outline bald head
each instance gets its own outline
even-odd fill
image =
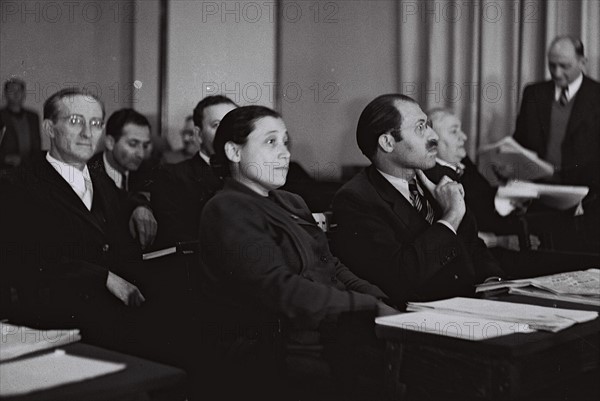
[[[580,41],[569,36],[559,36],[552,41],[548,53],[548,65],[553,80],[558,87],[566,87],[576,79],[584,70],[586,60],[584,56],[583,45]]]

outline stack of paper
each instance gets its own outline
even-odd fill
[[[5,397],[21,395],[58,386],[90,379],[125,369],[125,364],[97,360],[65,354],[64,350],[56,350],[51,353],[0,364],[0,396]]]
[[[79,341],[81,337],[78,330],[39,330],[21,326],[17,326],[0,322],[1,341],[0,344],[0,363],[17,357],[42,350],[60,346]]]
[[[462,316],[474,319],[487,319],[497,322],[506,322],[527,325],[532,329],[556,332],[569,327],[575,324],[590,321],[598,317],[598,312],[583,311],[543,307],[534,305],[506,302],[458,297],[450,299],[425,303],[408,303],[407,311],[433,311],[445,314]]]
[[[510,293],[535,297],[559,300],[591,305],[600,306],[600,269],[595,268],[582,271],[569,272],[546,276],[517,280],[505,281],[481,284],[477,287],[476,292],[481,292],[504,288],[508,288]]]

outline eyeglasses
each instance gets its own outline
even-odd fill
[[[77,114],[66,116],[57,118],[60,120],[66,120],[69,127],[74,129],[81,130],[85,127],[86,123],[86,119],[82,116]],[[92,118],[89,122],[89,128],[91,132],[98,133],[103,130],[105,124],[103,120],[98,118]]]
[[[433,129],[432,119],[428,119],[425,121],[420,121],[414,125],[415,129],[415,131],[418,135],[423,136],[427,130],[427,128],[429,128]],[[403,130],[399,126],[398,128],[394,128],[390,130],[390,132],[399,133]],[[406,126],[405,129],[407,128]]]

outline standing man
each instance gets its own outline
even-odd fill
[[[15,167],[37,155],[41,152],[40,124],[38,115],[34,112],[23,108],[25,97],[25,82],[21,80],[12,78],[4,83],[4,96],[8,105],[0,111],[0,169]]]
[[[359,119],[356,136],[359,147],[372,164],[344,185],[335,196],[333,206],[338,226],[334,241],[335,254],[357,275],[379,286],[400,308],[405,301],[422,301],[474,294],[474,284],[502,273],[497,263],[491,256],[482,241],[478,239],[475,219],[466,210],[462,185],[445,177],[435,186],[420,171],[435,166],[438,146],[438,135],[432,130],[426,115],[414,100],[401,94],[390,94],[378,97],[365,108]]]
[[[197,241],[201,212],[203,206],[221,186],[220,179],[214,175],[210,166],[210,157],[214,154],[213,143],[216,130],[222,118],[230,111],[238,107],[230,98],[220,95],[206,97],[199,102],[193,112],[194,130],[194,138],[200,149],[194,157],[173,165],[165,165],[158,174],[152,192],[152,205],[160,227],[157,240],[161,246],[170,246],[179,241]]]
[[[132,271],[125,262],[139,257],[139,249],[127,231],[127,221],[121,217],[128,215],[128,211],[123,210],[112,182],[104,175],[91,172],[86,164],[92,156],[103,133],[105,112],[101,100],[76,89],[64,89],[52,95],[44,104],[43,132],[50,137],[51,147],[47,154],[14,170],[2,180],[0,203],[0,241],[2,278],[16,291],[20,312],[11,317],[16,322],[37,327],[67,328],[74,327],[80,328],[86,341],[109,347],[123,345],[123,337],[133,323],[133,316],[126,306],[140,306],[144,301],[144,297],[138,288],[125,278]]]
[[[559,36],[552,41],[548,53],[548,65],[552,80],[527,86],[524,91],[514,135],[515,140],[555,166],[557,181],[564,184],[592,186],[592,190],[597,189],[600,184],[600,83],[584,75],[586,59],[582,42],[569,36]]]
[[[112,181],[117,188],[129,195],[129,200],[137,206],[141,206],[132,220],[131,234],[138,239],[143,249],[152,244],[156,235],[157,224],[151,209],[149,195],[151,178],[139,173],[140,167],[151,147],[150,124],[143,115],[132,109],[126,108],[114,112],[109,118],[106,125],[105,151],[97,154],[89,161],[88,165],[90,169],[106,174]]]

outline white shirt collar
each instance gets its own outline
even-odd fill
[[[106,173],[115,183],[115,184],[119,189],[123,189],[123,178],[122,174],[124,174],[128,177],[129,171],[125,171],[127,172],[123,173],[120,172],[116,169],[109,163],[106,154],[106,150],[103,154],[103,159]]]
[[[202,159],[209,165],[210,165],[210,157],[206,155],[201,151],[199,151],[199,154]]]
[[[571,99],[575,97],[575,96],[579,90],[582,84],[583,79],[583,75],[581,72],[580,75],[572,82],[568,85],[567,94],[566,94],[568,102],[572,100]],[[559,100],[562,89],[561,87],[555,85],[555,100],[557,101]]]
[[[396,177],[386,173],[378,169],[376,170],[397,190],[404,196],[404,198],[411,202],[410,198],[410,194],[409,185],[408,181],[402,178]]]
[[[460,162],[456,164],[450,163],[446,161],[436,157],[436,162],[441,165],[447,167],[448,167],[456,171],[458,171],[458,169],[460,169],[464,170],[465,166],[464,164],[460,163]]]
[[[88,189],[91,193],[93,199],[93,186],[87,165],[85,165],[83,171],[80,170],[74,166],[55,159],[48,151],[46,154],[46,159],[50,164],[71,187],[74,191],[82,200],[86,191],[86,180],[88,183]]]

